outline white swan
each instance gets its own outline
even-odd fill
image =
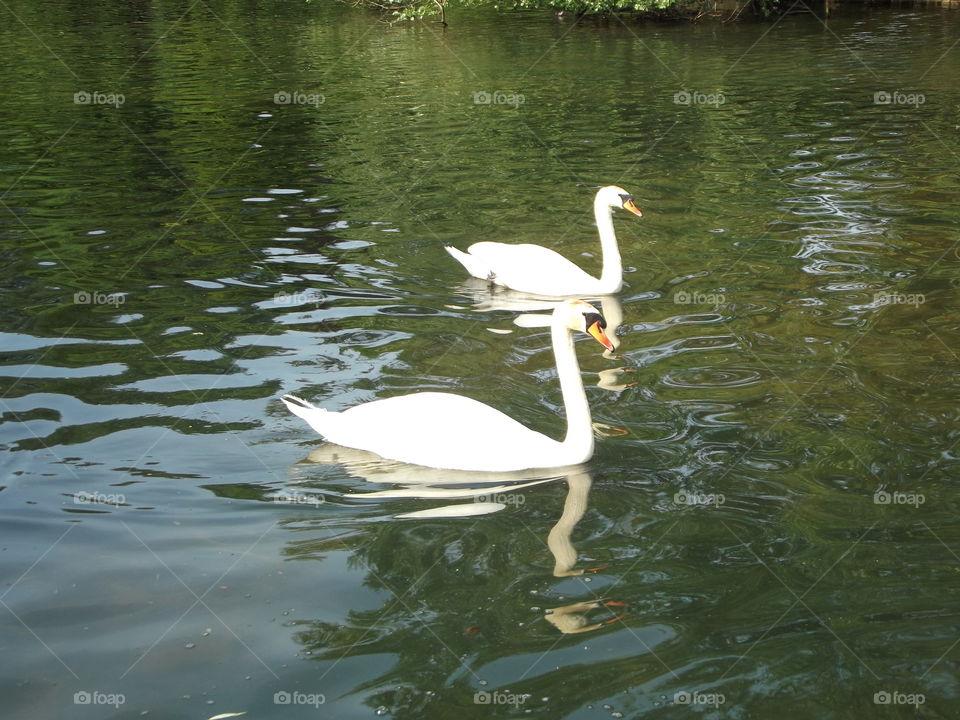
[[[290,394],[282,398],[289,410],[308,422],[312,428],[330,442],[349,447],[369,450],[384,458],[437,468],[492,472],[568,466],[586,462],[593,454],[594,440],[590,411],[577,362],[572,334],[574,330],[588,333],[609,350],[613,346],[604,332],[605,321],[591,304],[578,300],[568,300],[558,305],[552,314],[551,337],[567,420],[567,432],[563,441],[557,441],[530,429],[496,409],[470,398],[450,393],[424,392],[373,401],[338,412],[324,410]]]
[[[509,244],[494,242],[478,242],[470,246],[466,253],[447,245],[446,250],[465,267],[471,275],[518,291],[549,296],[591,296],[615,293],[621,289],[623,269],[612,221],[612,208],[623,208],[641,217],[641,212],[634,203],[631,195],[618,186],[605,186],[597,192],[594,202],[594,213],[600,237],[603,265],[600,279],[595,278],[553,250],[534,244]]]

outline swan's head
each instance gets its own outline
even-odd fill
[[[559,304],[554,311],[554,317],[561,319],[567,329],[588,333],[608,350],[612,351],[614,347],[604,331],[607,325],[606,321],[593,305],[581,300],[568,300]]]
[[[624,209],[638,216],[642,216],[642,212],[635,204],[632,195],[622,188],[618,186],[604,186],[597,193],[595,202],[606,207]]]

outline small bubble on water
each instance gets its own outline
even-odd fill
[[[191,642],[189,642],[185,644],[184,647],[188,649],[192,649],[196,647],[195,643]]]
[[[375,714],[378,716],[382,716],[387,715],[389,711],[387,707],[383,706],[378,706],[380,707],[376,708]]]

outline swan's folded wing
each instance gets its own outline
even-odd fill
[[[504,413],[477,401],[456,394],[426,392],[379,400],[354,407],[340,413],[335,424],[327,428],[326,438],[331,442],[372,451],[383,457],[432,467],[471,470],[480,468],[491,471],[520,469],[537,465],[545,453],[555,450],[559,443],[526,427]]]
[[[510,244],[490,242],[479,242],[470,246],[468,253],[475,258],[475,263],[489,269],[495,283],[526,292],[544,295],[556,295],[588,293],[598,284],[598,280],[558,253],[548,248],[532,244]]]

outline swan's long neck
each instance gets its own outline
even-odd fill
[[[598,197],[594,203],[594,211],[600,239],[602,258],[602,269],[600,283],[603,287],[604,292],[615,292],[619,290],[622,284],[623,269],[621,257],[615,234],[612,217],[612,211],[609,205]]]
[[[551,330],[556,365],[564,403],[567,423],[567,433],[562,443],[565,453],[570,455],[569,464],[584,462],[592,453],[594,442],[591,415],[575,352],[572,332],[560,323],[554,323]]]

